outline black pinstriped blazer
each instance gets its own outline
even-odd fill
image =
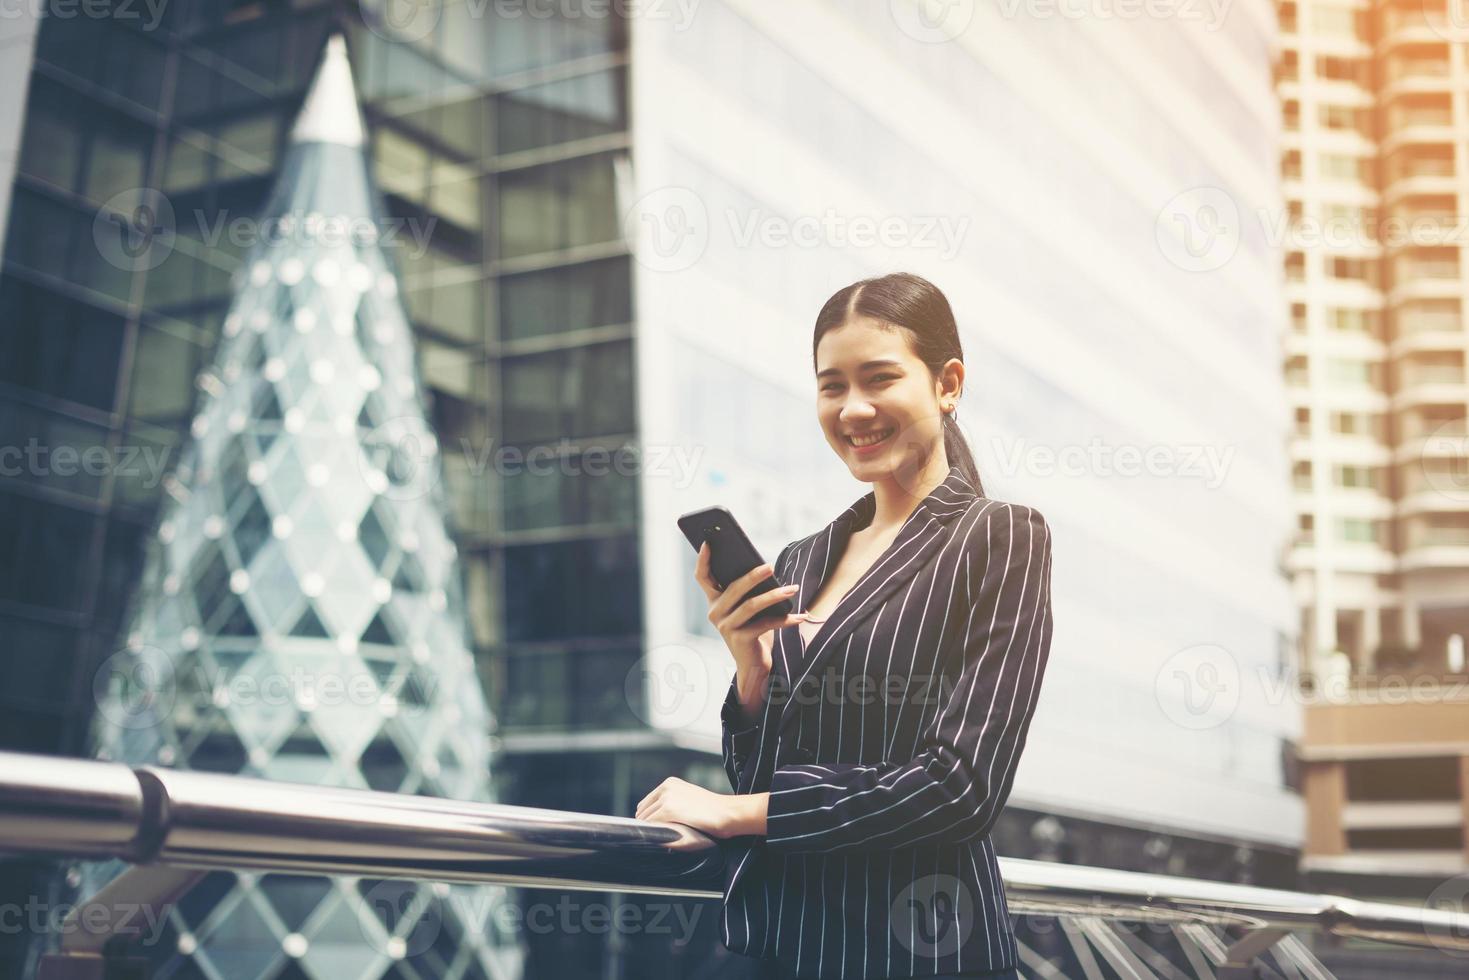
[[[1050,529],[1038,510],[978,496],[957,467],[908,516],[892,543],[840,602],[803,651],[797,625],[776,632],[769,691],[755,726],[742,719],[733,682],[722,707],[724,764],[735,793],[770,792],[766,836],[737,836],[724,842],[726,860],[723,942],[733,952],[776,961],[799,978],[885,978],[996,970],[1016,966],[1017,952],[989,831],[1006,801],[1039,692],[1052,634]],[[852,532],[870,524],[876,496],[870,491],[823,530],[787,545],[773,566],[780,581],[799,584],[795,609],[803,611],[836,565]]]

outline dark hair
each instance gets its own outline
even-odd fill
[[[936,375],[950,358],[964,359],[955,317],[945,295],[932,283],[914,274],[899,272],[856,282],[841,289],[828,299],[818,315],[814,330],[812,352],[814,370],[818,345],[825,333],[843,325],[854,315],[864,315],[889,325],[905,328],[911,351]],[[979,496],[985,496],[972,453],[951,412],[943,415],[944,448],[950,464],[957,466]]]

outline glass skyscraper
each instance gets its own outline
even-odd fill
[[[492,724],[465,640],[467,627],[455,548],[447,532],[435,437],[429,429],[398,277],[380,246],[394,225],[384,220],[363,152],[364,134],[345,43],[333,34],[292,131],[269,202],[253,225],[261,232],[234,278],[235,290],[182,458],[172,475],[120,651],[98,675],[97,755],[135,765],[161,765],[287,781],[490,802]],[[503,928],[504,887],[446,888],[392,880],[237,874],[220,870],[190,888],[167,918],[165,938],[145,945],[158,980],[206,972],[233,978],[414,976],[463,980],[521,980],[518,941]],[[168,231],[149,242],[130,222],[98,232],[98,249],[126,266],[170,245]],[[168,226],[168,206],[162,197],[131,212]],[[86,895],[110,878],[108,866],[85,865]]]
[[[627,151],[626,22],[598,14],[485,18],[476,6],[435,7],[429,22],[403,21],[388,10],[303,3],[164,5],[157,20],[119,5],[109,16],[49,17],[33,25],[34,58],[24,94],[0,290],[0,444],[16,448],[0,486],[0,627],[5,633],[0,745],[22,751],[85,753],[97,670],[126,644],[119,632],[168,474],[179,460],[199,393],[195,381],[214,356],[237,273],[329,31],[345,31],[362,102],[374,177],[385,197],[390,235],[381,244],[399,270],[451,503],[477,667],[508,732],[577,729],[604,733],[641,725],[622,692],[641,645],[634,475],[579,475],[582,454],[618,454],[635,433],[630,272],[613,186]],[[600,758],[568,757],[547,770],[540,755],[496,770],[500,799],[591,811],[630,812],[631,775]],[[572,460],[544,476],[498,464],[496,453],[546,446]],[[44,874],[29,882],[13,875],[18,896],[44,893]],[[607,936],[580,937],[598,962]]]

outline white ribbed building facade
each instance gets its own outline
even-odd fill
[[[695,461],[690,479],[644,476],[647,644],[672,659],[697,655],[711,678],[732,670],[691,579],[693,554],[673,523],[677,514],[718,501],[731,509],[769,559],[865,492],[826,445],[817,421],[810,339],[816,313],[830,293],[856,279],[901,269],[919,273],[943,288],[959,317],[968,374],[959,412],[989,495],[1039,507],[1055,530],[1055,632],[1051,664],[1011,804],[1123,824],[1291,849],[1300,843],[1301,805],[1283,777],[1282,759],[1297,730],[1299,708],[1272,688],[1287,663],[1297,618],[1281,563],[1293,526],[1287,453],[1289,414],[1279,366],[1285,322],[1279,255],[1260,222],[1235,223],[1221,241],[1207,240],[1216,205],[1250,216],[1281,211],[1273,12],[1266,3],[1232,4],[1216,23],[1203,6],[1152,19],[1068,15],[1024,5],[949,4],[946,19],[909,2],[772,5],[746,0],[709,0],[690,19],[642,18],[632,28],[634,165],[622,189],[638,244],[640,428],[647,446],[683,447]],[[663,723],[691,742],[717,747],[719,682],[706,706]]]

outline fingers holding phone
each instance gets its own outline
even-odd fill
[[[772,607],[792,599],[799,589],[794,585],[778,586],[763,592],[752,594],[757,585],[775,573],[769,564],[759,565],[735,579],[726,589],[721,589],[710,571],[709,562],[710,547],[707,541],[700,545],[694,575],[710,601],[709,620],[723,633],[750,627],[761,633],[802,621],[806,618],[804,613],[773,615],[767,612]]]
[[[806,615],[794,613],[795,588],[782,587],[731,513],[724,507],[714,506],[682,515],[677,521],[682,532],[698,553],[694,576],[709,602],[709,621],[717,628],[731,651],[741,674],[768,670],[774,641],[773,630],[804,621]]]

